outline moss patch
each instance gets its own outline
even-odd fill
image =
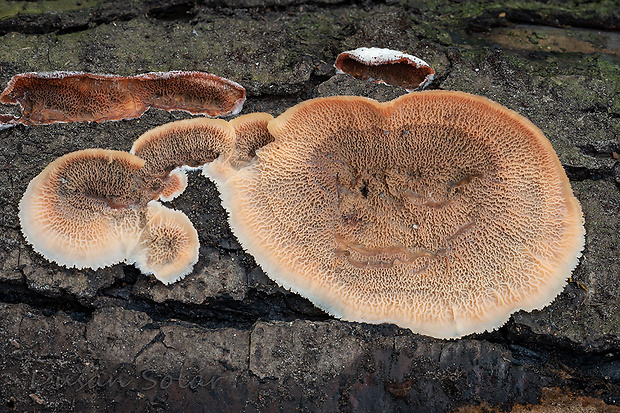
[[[104,3],[106,3],[102,0],[58,0],[36,1],[9,1],[0,1],[0,19],[14,17],[18,14],[39,14],[49,12],[63,12],[81,10],[95,7]]]

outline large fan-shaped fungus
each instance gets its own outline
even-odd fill
[[[410,94],[385,104],[359,97],[337,97],[317,99],[297,105],[269,123],[268,129],[276,140],[256,153],[256,160],[219,186],[236,236],[272,279],[304,296],[337,317],[365,322],[391,322],[434,337],[456,337],[499,327],[518,309],[529,310],[546,306],[561,291],[580,254],[585,239],[581,210],[552,146],[537,127],[518,114],[484,98],[457,92],[438,91]]]
[[[250,114],[228,122],[207,119],[175,122],[155,129],[138,139],[131,151],[146,160],[112,161],[122,185],[130,174],[146,196],[177,193],[184,187],[175,167],[206,165],[203,172],[217,182],[235,234],[269,276],[287,288],[292,289],[339,318],[375,323],[391,322],[434,337],[456,337],[501,326],[515,310],[541,308],[552,301],[577,263],[585,239],[581,210],[555,152],[541,131],[525,118],[490,100],[459,92],[433,91],[406,95],[385,104],[361,97],[336,97],[316,99],[299,104],[273,120],[269,114]],[[54,179],[35,178],[22,202],[20,215],[26,236],[47,257],[59,261],[52,242],[44,248],[35,243],[35,227],[54,227],[48,221],[74,228],[75,224],[54,218],[64,208],[68,194],[87,188],[88,197],[70,205],[71,214],[89,216],[94,209],[105,220],[103,230],[115,235],[117,206],[125,204],[124,198],[110,198],[108,186],[69,179],[53,163],[41,174]],[[140,246],[130,260],[145,272],[158,272],[165,283],[174,282],[194,265],[197,255],[197,236],[185,216],[163,214],[165,208],[150,202],[141,229]],[[71,238],[94,226],[88,223],[71,230],[56,230],[80,251],[92,237]],[[182,268],[169,274],[160,267],[163,262],[175,266],[179,261]],[[104,266],[107,262],[97,261],[92,266]]]

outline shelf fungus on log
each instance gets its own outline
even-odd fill
[[[220,119],[206,119],[202,118],[177,121],[162,125],[146,132],[135,141],[129,152],[145,160],[145,165],[141,172],[146,180],[160,193],[160,199],[166,201],[178,196],[184,191],[187,180],[186,170],[203,169],[203,174],[218,182],[223,182],[243,167],[248,165],[255,156],[256,151],[274,140],[266,126],[274,118],[268,113],[253,113],[240,116],[228,122]],[[156,189],[156,181],[159,185]]]
[[[166,284],[174,283],[191,272],[199,257],[199,245],[198,234],[188,217],[182,212],[166,208],[154,200],[148,204],[146,216],[146,224],[142,233],[140,247],[133,258],[138,268],[143,274],[154,274],[156,278]]]
[[[147,181],[154,182],[159,181],[162,188],[160,198],[165,201],[174,198],[185,190],[187,179],[185,170],[200,169],[207,164],[214,168],[217,163],[226,163],[227,154],[232,153],[234,145],[234,131],[228,122],[220,119],[210,119],[198,118],[167,123],[146,132],[135,141],[129,152],[145,160],[144,174]]]
[[[261,113],[242,116],[232,121],[205,119],[175,122],[155,129],[137,140],[131,152],[145,158],[135,175],[141,192],[157,196],[167,187],[166,178],[185,165],[203,168],[203,173],[216,181],[231,227],[243,246],[274,281],[300,294],[334,316],[347,320],[374,323],[391,322],[429,336],[448,338],[494,329],[505,323],[514,311],[543,308],[562,290],[582,251],[585,233],[581,209],[558,158],[543,133],[524,117],[490,100],[460,92],[434,91],[408,94],[386,104],[359,97],[320,98],[301,103],[276,118]],[[145,208],[143,231],[159,235],[160,241],[142,235],[139,244],[152,245],[153,251],[170,244],[189,244],[190,223],[184,219],[158,220],[158,211]],[[135,259],[139,268],[148,273],[159,261],[150,254],[150,267]],[[196,258],[191,254],[180,260],[191,266]],[[160,277],[167,284],[179,277]]]
[[[316,305],[341,319],[374,323],[390,322],[430,336],[448,338],[498,328],[518,309],[531,310],[546,307],[563,288],[585,244],[582,212],[554,150],[541,131],[525,118],[490,100],[458,92],[437,91],[409,94],[385,104],[359,97],[336,97],[311,100],[295,106],[267,124],[274,141],[257,151],[255,160],[219,185],[234,234],[270,277],[283,286],[308,298]]]
[[[203,72],[175,71],[171,72],[150,73],[129,77],[111,75],[74,72],[26,73],[14,76],[0,97],[0,102],[7,104],[19,104],[23,110],[20,118],[9,115],[0,115],[0,127],[9,127],[16,124],[39,125],[61,122],[100,122],[114,120],[138,118],[150,107],[171,111],[178,110],[210,116],[224,116],[238,113],[242,108],[245,98],[245,89],[233,81]]]
[[[423,60],[411,55],[398,51],[380,48],[369,48],[363,47],[353,50],[344,52],[338,55],[334,65],[339,73],[345,73],[359,79],[363,79],[377,83],[382,83],[394,86],[402,87],[409,91],[426,88],[433,81],[435,71]]]
[[[140,269],[167,283],[176,281],[190,272],[198,257],[198,235],[186,216],[181,213],[162,206],[152,199],[158,196],[144,182],[142,170],[146,161],[126,152],[98,149],[87,149],[62,156],[51,163],[36,177],[31,181],[19,205],[19,216],[24,236],[34,249],[47,259],[68,267],[96,269],[122,262],[137,263]]]
[[[123,261],[139,242],[140,234],[140,213],[133,205],[138,204],[133,177],[144,164],[144,160],[124,152],[99,149],[87,149],[62,156],[51,163],[36,177],[31,181],[21,200],[19,216],[23,232],[27,241],[32,244],[34,249],[48,259],[69,267],[96,269]]]

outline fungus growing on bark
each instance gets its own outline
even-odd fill
[[[585,240],[581,210],[555,152],[540,130],[526,119],[496,103],[483,98],[457,92],[437,91],[406,95],[386,104],[359,97],[336,97],[311,100],[295,106],[267,124],[275,141],[259,150],[254,161],[219,185],[234,233],[270,277],[285,287],[296,291],[330,313],[342,319],[375,323],[391,322],[434,337],[455,337],[500,327],[514,311],[541,308],[553,300],[576,265]]]
[[[140,102],[145,102],[152,107],[165,110],[180,110],[195,114],[204,114],[212,117],[238,114],[241,110],[245,101],[246,95],[245,89],[237,83],[215,75],[202,72],[178,71],[159,73],[149,73],[132,77],[135,87],[134,92]]]
[[[186,120],[177,121],[162,125],[146,132],[135,141],[130,152],[146,161],[145,166],[141,172],[145,180],[149,181],[154,190],[161,193],[160,199],[169,200],[179,195],[185,189],[187,180],[185,170],[201,169],[206,163],[215,168],[215,164],[223,162],[228,156],[218,158],[222,153],[231,155],[234,145],[234,131],[228,122],[220,119],[211,119],[197,118]]]
[[[156,201],[152,201],[148,205],[146,216],[146,223],[141,240],[141,244],[132,260],[143,274],[152,274],[165,284],[173,283],[181,279],[192,271],[194,264],[198,261],[199,251],[199,245],[198,234],[187,216],[181,212],[164,207]]]
[[[235,131],[235,159],[231,162],[237,167],[247,166],[251,160],[255,157],[256,151],[274,140],[273,136],[268,132],[268,123],[274,119],[272,115],[265,113],[253,113],[237,117],[229,122]]]
[[[274,140],[266,126],[274,118],[268,113],[253,113],[238,117],[228,122],[218,119],[194,119],[171,122],[148,131],[135,141],[130,152],[146,161],[145,167],[141,171],[146,180],[150,181],[154,191],[160,192],[160,199],[166,201],[179,195],[185,188],[187,180],[184,170],[203,169],[203,174],[219,182],[227,179],[241,168],[248,165],[255,155],[257,150]]]
[[[142,169],[145,165],[145,161],[126,152],[98,149],[87,149],[65,155],[52,162],[36,177],[31,181],[20,203],[20,220],[26,240],[47,259],[69,267],[96,269],[122,262],[135,263],[144,274],[154,274],[156,278],[167,284],[176,281],[191,271],[198,258],[198,236],[189,219],[181,212],[169,209],[150,199],[158,194],[149,187],[143,187]]]
[[[542,308],[555,298],[576,265],[585,240],[581,210],[555,152],[540,130],[520,115],[490,100],[459,92],[437,91],[406,95],[385,104],[361,97],[337,97],[316,99],[299,104],[275,119],[265,114],[250,114],[229,122],[209,118],[175,122],[149,131],[136,141],[131,151],[142,158],[99,149],[68,155],[53,163],[31,183],[19,208],[25,235],[45,257],[70,266],[103,266],[123,258],[168,284],[188,273],[197,259],[198,237],[185,215],[149,201],[163,193],[177,193],[183,182],[176,173],[184,166],[200,168],[217,182],[234,233],[270,277],[283,286],[297,292],[340,319],[375,323],[390,322],[430,336],[448,338],[493,329],[503,324],[513,311]],[[84,256],[95,233],[111,234],[100,244],[111,251],[106,261],[66,260],[74,249]],[[39,231],[56,238],[41,248]],[[58,239],[70,240],[60,253],[54,251]],[[116,246],[109,243],[120,235],[125,241]],[[76,225],[73,216],[87,217]]]
[[[15,124],[38,125],[60,122],[81,122],[86,121],[97,122],[135,118],[139,117],[150,107],[167,110],[180,110],[195,114],[204,114],[210,116],[222,116],[239,113],[245,100],[245,89],[234,82],[208,73],[175,71],[163,73],[149,73],[132,77],[74,72],[25,73],[14,76],[0,97],[0,102],[7,104],[19,104],[23,111],[21,118],[16,118],[10,115],[0,115],[0,126],[8,127]]]
[[[124,152],[99,149],[87,149],[62,156],[51,163],[36,177],[31,181],[21,200],[19,216],[24,236],[34,249],[46,258],[68,267],[84,268],[89,267],[94,269],[124,261],[140,240],[140,212],[133,206],[142,202],[134,184],[134,176],[145,163],[142,159]]]
[[[216,184],[220,185],[243,168],[249,165],[256,155],[256,151],[273,141],[273,137],[268,130],[268,123],[274,118],[270,114],[264,113],[252,113],[237,117],[229,122],[233,136],[233,144],[231,149],[227,152],[220,159],[205,166],[202,173],[213,180]]]
[[[426,88],[433,79],[435,71],[424,61],[414,56],[397,51],[388,49],[364,47],[344,52],[338,55],[335,65],[338,72],[348,74],[356,78],[402,87],[409,91]]]
[[[163,178],[159,177],[155,178],[151,177],[148,179],[151,183],[151,187],[153,187],[153,181],[157,181],[159,190],[159,199],[162,201],[167,202],[171,201],[186,190],[188,183],[188,179],[183,167],[172,170],[168,176]]]

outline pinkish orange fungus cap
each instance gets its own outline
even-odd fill
[[[274,140],[268,129],[268,123],[273,120],[273,116],[267,113],[252,113],[235,118],[229,122],[235,131],[235,158],[234,162],[239,166],[245,166],[255,157],[256,151]]]
[[[225,181],[236,173],[240,169],[247,166],[256,157],[256,152],[264,146],[273,141],[273,137],[268,130],[268,123],[274,119],[272,115],[265,113],[252,113],[238,117],[228,122],[233,131],[233,146],[226,154],[216,161],[205,166],[203,174],[214,180],[218,185]]]
[[[306,297],[325,310],[342,319],[375,323],[391,322],[434,337],[457,337],[500,327],[514,311],[537,309],[549,304],[563,288],[585,244],[582,212],[555,152],[540,130],[525,118],[490,100],[459,92],[435,91],[409,94],[385,104],[361,97],[336,97],[311,100],[295,106],[267,124],[274,141],[256,152],[256,159],[220,185],[224,207],[229,211],[231,226],[242,244],[272,279]]]
[[[234,131],[228,122],[218,119],[197,118],[168,123],[147,131],[134,142],[130,152],[146,161],[145,167],[141,170],[141,174],[146,182],[145,185],[152,187],[154,191],[160,193],[160,199],[165,201],[174,198],[186,188],[187,178],[184,170],[200,169],[205,165],[219,158],[219,163],[230,157],[234,147]]]
[[[163,188],[158,196],[161,201],[167,202],[172,200],[184,192],[187,187],[188,183],[188,179],[186,174],[182,168],[177,168],[170,172],[169,176],[163,180]]]
[[[98,122],[113,120],[138,118],[150,107],[171,111],[181,110],[194,114],[204,114],[210,116],[224,116],[238,113],[242,108],[245,98],[245,89],[235,82],[208,73],[176,71],[172,72],[158,72],[129,77],[111,75],[61,71],[59,72],[25,73],[16,75],[12,78],[0,97],[0,102],[7,104],[18,104],[24,109],[21,118],[15,118],[5,115],[0,116],[0,127],[6,127],[19,123],[30,125],[38,125],[59,122],[81,122],[85,121]]]
[[[414,56],[390,49],[362,47],[354,50],[344,52],[338,55],[334,65],[339,73],[346,73],[356,78],[368,80],[377,83],[383,83],[404,88],[410,91],[427,87],[434,78],[435,71],[424,61]]]
[[[123,261],[140,239],[140,212],[131,206],[140,200],[136,193],[133,178],[136,173],[144,164],[144,160],[124,152],[99,149],[87,149],[62,156],[51,163],[36,177],[31,181],[19,205],[19,216],[25,238],[44,257],[65,266],[81,268],[90,267],[95,269]]]
[[[224,116],[239,113],[242,109],[246,96],[246,90],[236,82],[208,73],[192,71],[174,71],[172,72],[161,72],[149,73],[133,77],[136,94],[142,102],[146,102],[151,107],[167,110],[182,110],[194,114],[204,114],[208,116]]]
[[[192,271],[194,264],[198,261],[199,251],[199,244],[198,235],[191,222],[186,215],[179,211],[167,208],[155,201],[151,201],[148,205],[146,216],[146,225],[142,235],[140,246],[130,260],[135,262],[137,267],[145,274],[152,274],[159,280],[166,284],[174,283]]]

